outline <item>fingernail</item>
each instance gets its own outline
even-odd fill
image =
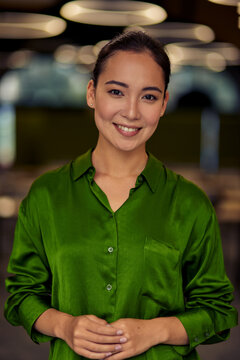
[[[122,335],[123,333],[123,331],[122,330],[118,330],[117,333],[117,335]]]
[[[120,346],[119,344],[115,346],[115,350],[121,350],[122,346],[121,348],[121,344]]]
[[[112,355],[111,351],[110,353],[109,351],[107,354],[106,352],[106,357],[108,357]]]
[[[127,340],[127,338],[125,337],[121,338],[120,337],[120,342],[123,343],[125,343]]]

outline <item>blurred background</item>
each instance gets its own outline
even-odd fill
[[[240,79],[240,0],[168,0],[143,2],[135,1],[110,1],[0,0],[0,265],[0,301],[2,310],[7,295],[4,288],[4,279],[7,275],[6,269],[13,242],[14,229],[19,205],[35,178],[47,170],[60,166],[84,152],[96,143],[97,135],[92,111],[87,108],[85,99],[86,89],[97,54],[103,45],[116,34],[135,29],[142,29],[163,43],[172,62],[172,75],[169,89],[170,99],[166,115],[161,119],[158,129],[148,144],[148,149],[169,167],[199,185],[209,196],[216,210],[220,225],[227,273],[235,287],[234,305],[240,310],[239,284],[240,280]],[[0,310],[0,359],[5,360],[48,359],[48,344],[34,345],[21,328],[15,328],[7,323]],[[198,346],[201,358],[207,360],[239,359],[239,326],[232,330],[230,339],[225,343]]]

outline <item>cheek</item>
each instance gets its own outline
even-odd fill
[[[100,118],[104,121],[104,120],[107,121],[111,119],[116,111],[116,107],[112,106],[112,104],[108,102],[104,101],[100,101],[102,100],[100,98],[98,102],[97,100],[95,111],[96,116]],[[97,108],[97,112],[96,110]]]
[[[149,126],[153,128],[156,128],[158,124],[160,117],[160,111],[148,110],[148,112],[146,112],[146,121],[148,125]]]

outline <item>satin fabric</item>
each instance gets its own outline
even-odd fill
[[[107,197],[94,181],[95,170],[91,162],[91,150],[58,170],[46,173],[36,180],[20,207],[13,249],[7,271],[15,275],[6,279],[6,287],[11,294],[5,305],[5,316],[12,325],[23,325],[33,340],[37,342],[52,341],[49,359],[62,360],[81,359],[61,340],[43,335],[33,329],[33,324],[40,314],[50,307],[74,315],[93,314],[106,320],[110,323],[120,318],[135,318],[148,319],[165,316],[177,316],[187,331],[190,343],[186,346],[157,345],[135,358],[153,360],[199,359],[195,347],[201,343],[211,343],[225,340],[229,335],[229,328],[237,324],[237,312],[231,305],[233,288],[225,272],[219,230],[214,209],[205,194],[195,185],[166,168],[151,153],[144,171],[137,178],[135,188],[131,189],[128,200],[114,213],[110,207]]]

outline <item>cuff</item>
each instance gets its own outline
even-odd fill
[[[197,309],[192,309],[181,314],[175,315],[182,323],[187,333],[189,340],[189,344],[182,346],[173,346],[174,350],[179,354],[184,356],[187,355],[198,345],[213,337],[215,334],[215,332],[212,320],[210,316],[206,310],[199,308]]]
[[[46,342],[51,340],[54,338],[41,333],[34,329],[33,326],[38,317],[45,311],[49,309],[50,307],[47,296],[42,296],[30,295],[24,299],[21,303],[19,307],[18,312],[19,318],[25,329],[33,341],[38,344],[42,342]]]

